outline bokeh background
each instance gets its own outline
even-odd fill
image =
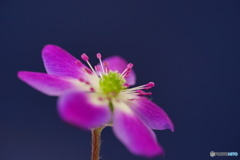
[[[0,93],[1,104],[0,109],[0,160],[90,160],[90,132],[81,130],[64,123],[59,117],[56,110],[56,97],[48,97],[26,85],[17,78],[17,71],[22,70],[45,72],[41,58],[41,50],[45,44],[58,44],[78,58],[84,52],[92,57],[91,62],[96,65],[95,53],[101,52],[103,56],[120,55],[134,64],[138,85],[153,81],[157,84],[152,90],[153,94],[152,99],[168,113],[175,125],[175,132],[173,133],[168,130],[156,132],[159,141],[166,151],[166,156],[153,159],[174,160],[201,160],[212,159],[209,155],[210,151],[223,152],[240,152],[240,117],[239,68],[239,50],[239,33],[240,24],[239,1],[225,0],[197,0],[193,1],[181,0],[72,0],[65,1],[61,0],[43,0],[39,1],[29,0],[0,0],[0,70],[1,74]],[[144,158],[133,155],[119,142],[113,134],[111,128],[106,128],[103,132],[103,141],[101,153],[103,160],[146,160]],[[236,157],[214,157],[219,160],[240,158]]]

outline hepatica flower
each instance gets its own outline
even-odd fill
[[[89,62],[89,58],[85,53],[80,56],[88,67],[60,47],[53,45],[46,45],[42,52],[42,57],[47,73],[43,73],[24,71],[18,72],[18,77],[24,82],[41,92],[50,96],[59,96],[57,107],[60,117],[66,122],[84,129],[95,129],[107,126],[112,126],[113,131],[117,138],[125,145],[128,150],[134,154],[147,157],[152,157],[163,154],[163,149],[158,143],[155,135],[152,129],[159,130],[169,129],[174,130],[173,124],[167,114],[158,106],[146,97],[152,93],[146,91],[154,86],[153,81],[143,85],[135,87],[129,87],[135,84],[136,77],[132,68],[133,64],[127,62],[119,56],[110,57],[104,60],[101,59],[101,55],[99,52],[96,56],[99,60],[99,64],[93,67]]]

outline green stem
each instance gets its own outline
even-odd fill
[[[100,151],[101,141],[101,132],[103,129],[103,127],[99,127],[101,128],[92,129],[92,149],[91,160],[99,160],[100,158],[100,154],[99,156]]]

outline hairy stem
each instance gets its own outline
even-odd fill
[[[101,126],[100,128],[92,129],[92,151],[91,160],[99,160],[100,158],[100,154],[99,156],[100,151],[101,141],[101,133],[103,129]]]

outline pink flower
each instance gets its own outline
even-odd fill
[[[18,77],[23,81],[34,88],[43,93],[52,96],[59,96],[58,103],[58,111],[62,119],[67,122],[78,127],[89,129],[111,125],[115,134],[120,141],[134,154],[147,157],[151,157],[163,154],[163,149],[158,143],[155,134],[151,129],[161,130],[166,129],[174,130],[174,126],[167,114],[159,107],[144,96],[151,95],[151,93],[142,91],[152,88],[154,84],[153,82],[140,86],[132,88],[128,87],[135,84],[136,77],[134,71],[132,70],[133,64],[127,64],[125,60],[118,56],[113,56],[102,61],[100,52],[97,54],[100,64],[92,68],[86,53],[81,56],[84,61],[88,64],[89,68],[80,61],[58,46],[52,45],[46,45],[42,52],[42,57],[47,73],[43,73],[24,71],[18,72]]]

